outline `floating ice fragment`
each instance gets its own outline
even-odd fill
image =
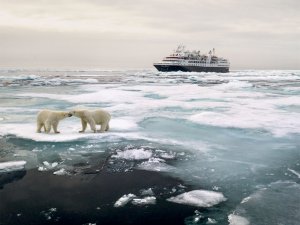
[[[0,172],[8,172],[13,171],[20,170],[24,169],[26,162],[27,161],[11,161],[7,162],[1,162],[0,165]]]
[[[213,186],[212,189],[215,191],[217,191],[221,188],[217,186]]]
[[[185,188],[187,187],[181,184],[179,184],[178,187],[181,188]]]
[[[176,203],[189,205],[199,207],[210,207],[224,201],[226,201],[226,199],[222,193],[218,192],[203,190],[193,190],[195,191],[186,192],[182,194],[167,199],[167,201],[173,202]]]
[[[57,209],[55,208],[50,208],[50,209],[46,211],[44,211],[40,212],[44,215],[47,220],[51,220],[54,215],[55,212],[57,212]]]
[[[300,173],[292,169],[288,168],[288,172],[289,171],[295,175],[300,179]]]
[[[194,223],[197,223],[202,217],[200,214],[198,217],[197,215],[194,219]]]
[[[57,171],[53,172],[54,175],[68,175],[69,173],[63,168]]]
[[[135,198],[132,200],[132,204],[141,206],[141,205],[156,204],[156,197],[152,196],[150,197],[146,197],[141,199],[137,198]]]
[[[209,218],[208,217],[206,225],[207,224],[216,224],[217,222],[215,219]]]
[[[249,195],[248,197],[244,198],[241,202],[241,204],[248,202],[251,198]]]
[[[114,207],[122,207],[124,206],[129,202],[136,197],[136,195],[129,193],[131,194],[124,195],[115,202]]]
[[[53,169],[58,166],[58,163],[56,162],[50,163],[46,161],[44,161],[43,164],[45,166],[42,166],[38,167],[38,171],[47,171]]]
[[[35,148],[31,151],[34,152],[41,152],[43,150],[37,149],[39,148]]]
[[[48,171],[46,170],[48,169],[42,166],[40,166],[39,168],[38,166],[38,171],[42,171],[40,172],[44,171]]]
[[[152,157],[152,152],[148,150],[144,150],[143,148],[139,149],[131,149],[123,151],[117,152],[117,154],[112,156],[114,158],[120,158],[130,160],[139,160],[150,159],[148,158]]]
[[[232,214],[231,213],[228,217],[228,219],[229,225],[248,225],[250,224],[248,220],[245,218],[244,217]]]
[[[46,161],[43,162],[43,163],[46,167],[50,167],[50,163]]]
[[[143,162],[140,164],[138,166],[139,169],[151,171],[164,171],[162,172],[170,171],[173,167],[166,164],[165,161],[165,160],[158,158],[151,158],[147,161]]]
[[[141,195],[154,195],[153,191],[150,187],[149,189],[145,189],[141,190]]]
[[[160,157],[166,159],[174,159],[176,155],[176,154],[172,152],[170,153],[164,153],[160,154]]]

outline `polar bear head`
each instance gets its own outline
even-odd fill
[[[72,117],[73,114],[69,112],[65,112],[64,115],[65,118],[70,117]]]
[[[83,115],[83,110],[72,110],[74,111],[70,111],[69,113],[72,117],[73,116],[81,118]]]
[[[69,117],[72,117],[72,114],[69,112],[59,112],[58,116],[61,120],[62,119]]]

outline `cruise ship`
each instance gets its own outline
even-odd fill
[[[166,57],[160,62],[153,64],[156,69],[160,71],[166,72],[171,71],[197,72],[217,72],[224,73],[229,72],[230,63],[227,59],[220,57],[216,56],[215,49],[210,50],[208,54],[200,54],[200,51],[189,51],[185,49],[185,46],[179,45],[173,53]]]

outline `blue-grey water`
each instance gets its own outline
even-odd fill
[[[99,161],[106,161],[108,170],[113,173],[129,173],[133,170],[146,170],[164,174],[182,181],[182,186],[188,186],[195,190],[204,190],[222,193],[227,201],[218,202],[212,207],[194,207],[193,212],[181,222],[188,224],[227,224],[234,225],[259,224],[297,225],[300,220],[300,71],[271,70],[249,70],[233,71],[227,74],[211,73],[185,73],[181,72],[163,73],[151,70],[73,71],[54,71],[0,70],[0,135],[1,141],[0,152],[1,162],[18,161],[26,161],[25,170],[38,169],[42,175],[46,172],[57,173],[61,176],[76,176],[84,168],[92,167]],[[80,119],[73,117],[62,120],[59,125],[60,134],[36,134],[36,114],[43,108],[58,110],[70,110],[80,108],[94,109],[103,108],[111,113],[110,132],[93,134],[88,128],[85,134],[77,133],[81,128]],[[183,188],[172,189],[174,196],[184,192]]]

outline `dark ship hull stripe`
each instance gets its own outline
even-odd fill
[[[184,66],[166,65],[153,65],[155,66],[157,70],[164,72],[182,71],[185,72],[214,72],[225,73],[229,72],[229,68],[227,67],[210,67],[192,66]]]

